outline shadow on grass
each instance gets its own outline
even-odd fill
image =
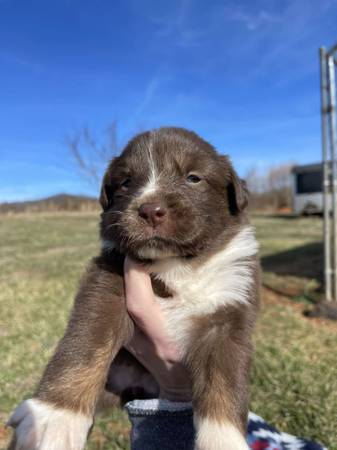
[[[263,269],[269,272],[273,272],[278,275],[289,275],[302,278],[314,278],[322,282],[323,272],[323,247],[321,242],[314,242],[308,244],[284,251],[268,256],[262,258],[262,265]]]
[[[306,300],[312,302],[316,302],[321,297],[323,281],[323,247],[321,242],[313,242],[288,250],[277,253],[269,256],[263,257],[261,261],[264,273],[263,281],[266,286],[282,294],[301,300]]]

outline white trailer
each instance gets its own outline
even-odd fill
[[[297,166],[294,166],[292,170],[292,179],[293,177],[292,185],[293,213],[300,215],[323,214],[324,207],[323,206],[323,168],[321,163],[317,164],[313,164]]]

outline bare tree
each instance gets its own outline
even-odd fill
[[[286,163],[286,164],[274,166],[264,170],[253,167],[247,171],[245,178],[249,190],[251,194],[251,207],[254,209],[271,209],[275,210],[283,208],[289,208],[291,205],[291,170],[294,164],[290,163]]]
[[[265,191],[266,191],[266,180],[265,175],[264,175],[255,167],[251,167],[247,172],[245,178],[246,183],[249,190],[252,194],[259,194]]]
[[[94,138],[92,133],[86,125],[73,135],[67,138],[67,145],[81,175],[85,177],[87,181],[96,186],[99,185],[104,171],[111,158],[118,153],[117,123],[114,121],[107,127],[105,141],[102,145]]]
[[[291,164],[284,164],[271,168],[268,174],[268,189],[274,199],[275,205],[277,209],[291,206],[291,178],[290,176],[293,165]]]

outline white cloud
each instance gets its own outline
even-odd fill
[[[142,101],[140,103],[136,108],[133,115],[133,119],[135,119],[142,115],[142,114],[147,108],[151,103],[154,97],[158,91],[160,86],[161,82],[160,76],[156,75],[152,78],[151,78],[145,89]]]
[[[225,21],[229,21],[243,23],[249,31],[254,31],[260,27],[267,25],[274,24],[282,21],[282,17],[277,14],[273,14],[263,9],[255,12],[250,12],[239,6],[226,6],[224,9],[224,17]]]

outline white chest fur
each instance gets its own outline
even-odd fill
[[[210,257],[204,264],[196,268],[190,263],[177,258],[169,258],[160,260],[153,266],[152,270],[156,277],[165,283],[175,294],[173,298],[165,299],[158,298],[164,309],[168,322],[168,331],[172,334],[182,350],[189,333],[189,328],[193,317],[213,313],[220,307],[228,304],[245,303],[249,301],[249,295],[253,280],[253,269],[250,257],[255,256],[259,248],[252,227],[246,226],[226,245],[224,249]]]

